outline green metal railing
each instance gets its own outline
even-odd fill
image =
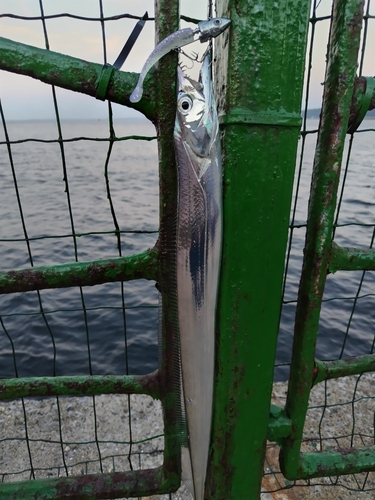
[[[91,395],[95,422],[95,438],[100,474],[85,474],[81,476],[45,478],[33,481],[3,482],[0,486],[0,498],[82,498],[113,498],[148,495],[176,490],[180,483],[180,445],[183,430],[181,426],[178,359],[170,348],[176,345],[178,338],[175,317],[170,313],[174,295],[173,282],[166,255],[173,254],[174,234],[168,228],[176,209],[176,172],[173,149],[173,133],[175,108],[171,94],[175,96],[174,83],[177,54],[169,55],[161,61],[153,83],[150,77],[146,83],[145,97],[137,108],[155,124],[159,141],[160,177],[160,221],[158,244],[152,249],[137,255],[122,256],[122,235],[111,194],[108,169],[114,144],[125,140],[151,140],[155,138],[138,136],[116,137],[112,116],[111,101],[129,105],[128,97],[136,81],[136,75],[114,71],[107,93],[108,100],[109,138],[78,137],[69,140],[64,139],[60,122],[58,101],[54,85],[95,96],[103,65],[89,63],[50,51],[48,33],[43,4],[40,0],[40,14],[37,18],[42,24],[47,50],[29,46],[6,39],[1,39],[1,68],[36,78],[51,85],[59,139],[43,141],[59,144],[71,230],[71,234],[61,236],[73,240],[76,262],[50,266],[34,266],[33,257],[22,205],[22,200],[18,186],[13,150],[17,143],[36,140],[28,138],[23,141],[13,140],[9,137],[4,111],[1,110],[7,152],[12,172],[24,233],[22,240],[27,245],[31,267],[1,272],[1,294],[37,291],[40,311],[54,344],[54,334],[43,304],[42,290],[53,288],[80,287],[81,307],[85,320],[89,355],[90,345],[84,287],[112,282],[120,282],[126,349],[126,309],[123,282],[136,279],[156,280],[162,290],[163,314],[161,318],[162,353],[159,368],[156,372],[141,376],[127,374],[114,376],[93,375],[91,367],[88,376],[58,376],[25,378],[19,377],[15,360],[16,378],[2,380],[1,400],[21,398],[29,459],[30,479],[40,478],[40,469],[34,465],[35,459],[31,450],[33,442],[28,435],[28,411],[24,398],[39,396],[54,396],[59,413],[60,441],[63,466],[57,476],[70,476],[71,466],[65,457],[66,440],[62,435],[60,414],[62,410],[60,396]],[[97,436],[97,409],[96,394],[143,394],[162,401],[164,415],[164,446],[163,465],[158,468],[134,471],[132,463],[132,448],[138,443],[132,439],[131,418],[132,405],[128,395],[127,405],[130,442],[128,459],[131,470],[108,473],[104,472],[102,445]],[[119,257],[79,263],[77,238],[86,236],[75,230],[65,149],[67,141],[100,140],[109,143],[104,171],[108,199],[115,229],[111,232],[117,240]],[[160,0],[157,7],[156,34],[161,40],[178,28],[179,11],[177,2]],[[103,4],[99,1],[100,15],[97,20],[102,26],[104,60],[106,64],[105,21],[112,20],[104,17]],[[2,320],[3,331],[7,334],[15,357],[16,353],[11,336]],[[131,233],[149,233],[153,231],[136,230]],[[159,104],[163,111],[163,120],[158,109]],[[8,481],[9,473],[2,477]],[[15,479],[19,472],[14,470]]]
[[[362,24],[363,2],[336,2],[332,19],[322,114],[313,170],[312,189],[310,200],[306,235],[305,254],[298,299],[296,318],[292,365],[286,412],[294,424],[292,434],[285,439],[282,448],[284,474],[291,479],[356,472],[375,465],[374,458],[366,452],[362,455],[356,450],[352,453],[328,452],[316,454],[300,454],[304,420],[306,415],[310,390],[314,383],[314,357],[321,303],[325,281],[329,265],[337,192],[345,138],[348,128],[350,106],[354,89],[354,82]],[[365,466],[362,458],[368,454],[368,462]],[[336,53],[336,46],[340,46],[340,53]]]
[[[296,304],[293,353],[290,365],[290,376],[285,407],[279,404],[271,408],[271,419],[280,420],[284,426],[279,435],[271,434],[269,439],[278,441],[281,451],[281,472],[274,465],[275,446],[271,444],[266,470],[268,490],[275,492],[295,488],[297,494],[308,495],[308,486],[329,487],[345,488],[361,497],[361,492],[374,491],[371,471],[375,470],[375,455],[373,431],[366,418],[366,431],[358,423],[363,412],[371,412],[371,381],[362,374],[374,371],[373,343],[370,331],[363,331],[362,356],[344,357],[352,320],[362,300],[371,308],[372,293],[361,296],[363,280],[374,267],[372,246],[374,226],[357,220],[364,216],[355,212],[353,227],[368,228],[369,249],[339,246],[333,238],[349,223],[340,221],[340,211],[343,201],[350,199],[350,182],[346,176],[360,149],[353,147],[359,132],[366,133],[370,142],[374,129],[366,128],[354,134],[355,130],[369,109],[374,109],[374,78],[362,76],[367,37],[373,17],[370,12],[370,2],[336,2],[332,16],[329,41],[322,113],[318,130],[309,130],[305,118],[302,130],[301,159],[297,174],[295,202],[293,208],[287,257],[286,278],[293,237],[304,226],[295,222],[296,206],[302,200],[298,192],[302,169],[305,163],[304,152],[309,135],[318,133],[310,192],[302,273],[297,300],[285,300],[286,307]],[[331,359],[319,360],[316,351],[318,333],[328,318],[327,313],[334,300],[337,304],[330,314],[338,315],[343,334],[335,342],[342,342],[336,358],[332,352],[322,353]],[[351,296],[354,278],[349,283],[342,272],[336,281],[341,284],[341,291],[348,285],[348,293],[342,297],[332,296],[332,290],[325,294],[327,276],[338,271],[356,271],[363,270],[358,279],[357,291]],[[315,31],[317,24],[331,18],[317,16],[315,12],[320,2],[314,2],[311,23],[310,53],[307,65],[307,88],[305,105],[307,109]],[[368,245],[361,235],[353,233],[350,237],[361,245]],[[352,377],[340,383],[327,382],[342,377]],[[287,279],[284,280],[284,293],[288,288]],[[339,476],[359,473],[365,472],[345,478]],[[355,77],[358,59],[359,76]],[[324,305],[324,316],[322,320],[321,313]],[[341,164],[343,174],[340,182]],[[281,390],[281,383],[275,391]]]
[[[375,450],[373,446],[342,448],[337,443],[328,448],[320,438],[319,452],[306,451],[304,432],[313,388],[334,378],[374,371],[375,359],[372,352],[355,359],[315,360],[315,348],[327,273],[343,270],[375,270],[375,258],[372,248],[365,250],[340,246],[334,241],[351,150],[348,151],[343,184],[338,192],[346,131],[353,132],[368,110],[375,107],[374,78],[364,78],[362,71],[369,21],[373,20],[369,0],[363,16],[364,0],[336,0],[332,16],[324,97],[313,171],[302,274],[298,298],[288,393],[285,405],[271,404],[280,312],[286,294],[289,261],[297,224],[295,214],[306,139],[309,134],[306,123],[314,34],[317,23],[330,20],[330,16],[317,17],[318,0],[284,0],[276,9],[274,0],[216,1],[217,15],[232,19],[231,29],[215,41],[215,82],[222,137],[224,174],[223,183],[224,233],[217,325],[217,362],[211,454],[205,496],[213,500],[259,498],[268,439],[281,449],[281,472],[272,466],[266,475],[282,477],[273,492],[291,487],[302,478],[308,486],[313,478],[375,470]],[[173,145],[176,53],[166,55],[146,81],[143,100],[133,105],[128,100],[138,75],[114,70],[107,88],[109,137],[64,139],[61,127],[55,86],[96,97],[103,66],[49,51],[47,20],[40,0],[40,14],[46,49],[42,49],[0,38],[0,69],[32,77],[51,85],[58,133],[57,143],[61,156],[71,233],[62,236],[73,241],[75,262],[35,267],[17,179],[17,168],[12,149],[20,142],[9,137],[4,111],[0,107],[5,139],[0,145],[7,151],[24,234],[18,240],[26,245],[31,267],[0,272],[0,294],[34,292],[56,355],[55,339],[41,291],[50,288],[78,287],[90,353],[85,287],[119,281],[126,354],[127,350],[124,281],[142,279],[156,281],[162,293],[160,360],[158,371],[145,375],[130,375],[128,365],[123,375],[94,376],[91,366],[87,375],[18,378],[15,346],[2,315],[0,323],[12,346],[16,378],[0,380],[0,400],[20,399],[25,427],[24,441],[28,449],[30,481],[4,482],[0,485],[0,499],[114,498],[173,493],[181,483],[180,447],[185,437],[180,405],[180,377],[177,322],[174,267],[177,176]],[[160,192],[158,241],[152,249],[132,256],[122,256],[122,234],[112,198],[108,168],[114,145],[121,141],[155,139],[141,136],[116,137],[111,102],[133,107],[154,123],[158,140]],[[104,472],[100,440],[95,436],[100,473],[72,477],[65,458],[60,416],[62,396],[91,395],[95,420],[98,394],[129,394],[126,405],[129,415],[129,470]],[[69,168],[65,152],[66,142],[85,140],[107,141],[108,147],[104,168],[106,188],[114,229],[108,232],[116,238],[119,257],[81,262],[78,258],[78,238],[86,236],[76,231],[69,189]],[[32,440],[28,435],[27,398],[32,396],[55,397],[59,415],[60,442],[63,464],[61,477],[39,479],[39,469],[33,465]],[[131,394],[152,396],[163,404],[164,434],[163,464],[155,469],[132,470]],[[178,0],[158,0],[155,12],[156,37],[159,41],[178,28],[180,17]],[[112,18],[105,18],[102,0],[98,1],[101,15],[94,21],[101,23],[104,59],[107,64],[105,26]],[[305,115],[300,118],[309,22],[311,35],[306,74]],[[297,174],[295,200],[292,205],[295,164],[301,135],[301,158]],[[356,67],[364,25],[358,78]],[[323,415],[328,407],[326,388]]]

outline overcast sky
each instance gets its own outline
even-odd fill
[[[0,94],[7,119],[54,118],[50,87],[31,78],[0,71]],[[63,18],[47,20],[47,28],[51,50],[95,62],[103,62],[103,54],[100,23]],[[61,89],[57,89],[62,118],[105,118],[107,111],[107,105],[90,97]],[[325,57],[329,23],[324,21],[317,24],[315,43],[310,108],[320,107],[322,88],[321,83],[324,79]],[[0,18],[0,33],[3,37],[44,48],[44,38],[40,21],[29,21],[6,18]],[[66,12],[77,15],[92,17],[99,17],[99,0],[44,0],[44,14],[48,15]],[[117,21],[106,21],[106,30],[108,62],[113,63],[135,24],[134,20],[121,19]],[[135,71],[139,72],[145,60],[154,47],[154,25],[150,21],[145,27],[122,69],[126,71]],[[150,16],[154,15],[153,6],[155,0],[137,0],[137,2],[122,0],[104,0],[104,16],[110,16],[126,12],[141,16],[147,10]],[[39,0],[0,0],[0,12],[28,16],[40,16]],[[204,19],[207,14],[206,2],[202,0],[181,0],[181,13],[193,17]],[[375,20],[370,20],[369,38],[367,42],[367,54],[365,62],[364,74],[374,75],[375,31]],[[115,104],[115,117],[137,116],[136,112]],[[330,14],[331,0],[322,0],[319,7],[318,16]]]

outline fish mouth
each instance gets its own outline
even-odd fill
[[[209,73],[211,70],[211,54],[209,50],[207,50],[203,57],[201,68],[199,74],[199,81],[194,80],[184,73],[183,66],[179,63],[177,68],[178,78],[179,92],[184,92],[189,88],[194,89],[201,93],[205,94],[206,81],[208,77],[210,79]]]
[[[179,64],[177,68],[178,82],[178,92],[186,92],[190,90],[195,90],[199,92],[202,92],[203,88],[202,84],[189,77],[183,72],[183,71]]]

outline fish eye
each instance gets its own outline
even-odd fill
[[[181,97],[178,103],[178,107],[180,112],[183,114],[187,114],[191,110],[193,106],[193,102],[192,100],[189,96],[185,95],[186,96]]]
[[[214,23],[216,24],[214,25],[218,25],[216,26],[220,25],[220,20],[219,19],[215,19]]]

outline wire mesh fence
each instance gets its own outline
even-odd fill
[[[12,117],[22,118],[22,101],[28,84],[22,77],[12,75],[21,103],[18,107],[7,97],[0,109],[2,123],[1,142],[2,198],[1,249],[3,270],[135,254],[154,246],[158,231],[158,182],[155,128],[145,120],[123,122],[120,107],[90,102],[99,117],[95,122],[66,119],[67,96],[59,89],[40,84],[36,92],[40,107],[31,121],[12,121]],[[152,372],[157,367],[158,293],[152,282],[142,280],[130,283],[109,283],[90,288],[72,288],[18,293],[1,297],[1,378],[74,375],[140,374]],[[163,452],[163,422],[160,403],[147,396],[108,396],[24,398],[0,404],[2,427],[1,445],[2,482],[149,468],[161,465]],[[46,5],[41,1],[27,8],[9,2],[9,12],[0,14],[2,26],[19,40],[31,43],[35,40],[47,49],[68,52],[74,37],[74,54],[80,51],[78,33],[85,33],[86,53],[92,51],[91,40],[95,41],[95,60],[107,61],[107,30],[111,34],[109,40],[115,51],[118,32],[112,33],[109,24],[122,19],[122,30],[139,17],[120,11],[115,13],[100,0],[91,19],[82,6],[71,6],[71,12],[60,13],[58,5]],[[69,106],[77,106],[76,112],[89,115],[85,96],[74,100]],[[154,31],[151,14],[149,30]]]
[[[1,341],[3,391],[8,391],[6,380],[19,379],[38,394],[38,398],[22,398],[11,390],[13,399],[0,403],[2,434],[0,439],[2,482],[143,470],[155,470],[154,476],[106,476],[106,483],[117,480],[110,494],[119,497],[116,487],[124,491],[157,490],[155,482],[169,479],[158,471],[165,461],[173,473],[173,410],[163,410],[156,387],[164,373],[152,372],[168,361],[168,357],[158,354],[159,318],[159,293],[156,287],[156,259],[150,261],[147,279],[122,282],[115,274],[124,274],[127,262],[131,264],[130,275],[148,259],[159,235],[159,191],[158,158],[155,127],[140,114],[110,102],[102,103],[84,95],[78,95],[52,85],[47,86],[13,73],[5,73],[0,109],[2,125],[0,140],[3,189],[1,204],[2,293],[17,292],[1,296]],[[115,59],[136,21],[143,16],[125,12],[123,2],[106,2],[99,0],[95,6],[81,3],[47,4],[41,0],[27,6],[10,2],[3,6],[0,15],[2,34],[19,42],[106,64]],[[135,52],[129,55],[127,66],[139,71],[143,61],[153,47],[155,30],[153,8],[146,3],[136,9],[148,9],[148,20]],[[88,394],[80,397],[42,397],[41,384],[45,383],[46,393],[54,392],[52,377],[60,377],[64,394]],[[57,289],[47,284],[48,279],[59,280],[68,271],[72,286],[60,282]],[[85,376],[91,376],[94,383],[102,384],[97,395],[90,395]],[[49,290],[33,291],[40,277]],[[80,286],[83,267],[86,283],[96,287]],[[171,445],[164,433],[164,420],[168,426]],[[128,384],[139,394],[120,394],[130,390]],[[16,278],[13,269],[26,269]],[[126,261],[128,256],[135,257],[134,265]],[[174,498],[185,498],[183,489]],[[122,477],[126,477],[129,483],[121,486]],[[164,382],[165,392],[172,386]],[[170,493],[159,498],[172,498]],[[29,274],[27,268],[37,271]]]
[[[374,406],[373,389],[374,375],[371,373],[360,376],[345,377],[341,379],[327,381],[315,387],[310,395],[309,406],[304,427],[303,452],[317,452],[335,449],[348,450],[356,447],[374,444],[373,426]],[[279,448],[276,443],[268,443],[263,485],[265,492],[270,492],[275,499],[290,498],[319,498],[323,499],[332,498],[373,498],[375,485],[373,472],[364,472],[357,474],[292,481],[286,480],[280,471],[278,464]],[[285,405],[286,397],[286,388],[284,383],[275,383],[273,394],[274,403]],[[261,497],[266,498],[267,493],[263,493]]]
[[[154,246],[158,233],[158,184],[156,140],[154,128],[145,120],[122,122],[122,108],[112,104],[92,103],[93,99],[83,96],[69,105],[87,116],[87,102],[100,112],[97,120],[73,121],[66,118],[66,91],[52,87],[41,90],[43,109],[35,110],[35,116],[43,116],[46,108],[56,116],[53,121],[16,122],[9,119],[15,108],[8,96],[0,106],[2,126],[0,138],[2,188],[0,238],[3,270],[131,255]],[[68,375],[146,374],[157,368],[158,294],[153,282],[139,280],[129,283],[108,283],[95,286],[18,293],[1,297],[0,335],[1,378]],[[51,477],[155,468],[163,463],[164,431],[161,404],[148,396],[132,395],[78,397],[24,398],[0,403],[2,482]],[[324,58],[329,32],[331,2],[314,0],[310,27],[303,123],[297,167],[286,265],[273,402],[284,407],[299,279],[301,269],[312,164],[318,126],[318,115],[307,111],[320,106],[320,96],[313,83],[324,80]],[[15,4],[10,13],[0,15],[4,29],[17,32],[17,41],[29,42],[27,31],[33,30],[43,48],[89,57],[76,41],[81,25],[90,26],[87,37],[92,40],[91,59],[98,60],[100,49],[103,63],[112,61],[124,41],[113,27],[116,23],[129,21],[128,27],[141,17],[114,10],[103,1],[98,0],[97,13],[88,16],[82,3],[63,13],[39,0],[26,15]],[[305,425],[303,451],[353,447],[374,443],[374,400],[371,393],[373,374],[366,374],[322,383],[313,389]],[[328,276],[323,302],[316,356],[323,361],[373,353],[373,273],[368,271],[340,272]],[[357,132],[348,136],[335,221],[335,241],[341,245],[373,247],[374,235],[372,191],[374,128],[372,121],[366,120]],[[290,482],[283,477],[278,467],[278,445],[269,442],[265,467],[264,492],[278,498],[315,494],[327,499],[327,488],[371,496],[375,488],[373,473]],[[366,4],[358,75],[372,74],[371,61],[365,48],[374,44],[375,13],[370,0]],[[29,83],[23,76],[12,76],[23,103],[23,90]],[[146,29],[154,30],[152,13]]]
[[[162,416],[160,403],[147,396],[128,396],[112,395],[106,396],[71,398],[64,397],[39,400],[25,399],[24,403],[18,399],[9,403],[2,402],[0,408],[3,423],[2,428],[2,481],[21,480],[120,471],[132,469],[155,468],[162,464],[163,436]]]

